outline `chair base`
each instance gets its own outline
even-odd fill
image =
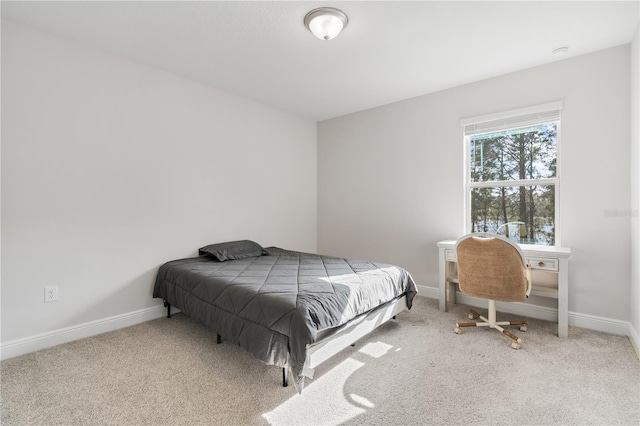
[[[478,318],[482,320],[482,322],[457,322],[454,331],[457,335],[462,333],[462,328],[471,327],[480,327],[484,326],[495,329],[499,331],[512,339],[511,347],[514,349],[520,349],[521,347],[522,339],[500,326],[519,326],[520,331],[527,331],[528,321],[496,321],[495,305],[495,301],[489,299],[489,320],[472,309],[469,312],[469,319],[473,319]]]

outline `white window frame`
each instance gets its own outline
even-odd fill
[[[471,232],[471,193],[473,188],[492,187],[511,187],[537,185],[553,185],[555,191],[554,214],[555,229],[554,240],[554,246],[561,246],[560,193],[560,184],[562,168],[561,163],[561,120],[563,101],[550,103],[468,118],[463,118],[460,122],[463,134],[464,154],[464,195],[465,199],[464,210],[464,227],[465,233]],[[470,136],[468,129],[476,126],[481,130],[477,133],[495,130],[495,131],[518,127],[528,124],[539,124],[552,120],[545,120],[549,113],[557,115],[558,121],[556,139],[556,176],[551,178],[524,180],[494,181],[471,182],[470,155]]]

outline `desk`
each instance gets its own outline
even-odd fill
[[[557,275],[557,288],[545,286],[536,286],[536,282],[532,283],[532,295],[553,298],[558,300],[558,337],[563,338],[568,337],[568,259],[571,254],[570,248],[563,247],[541,246],[519,244],[532,270],[538,270]],[[455,289],[457,281],[456,264],[457,260],[455,248],[456,240],[447,240],[436,243],[439,248],[439,307],[441,311],[447,311],[447,292],[451,295],[451,302],[455,304]]]

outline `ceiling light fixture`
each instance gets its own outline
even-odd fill
[[[305,16],[304,21],[305,26],[318,38],[326,41],[335,38],[346,26],[348,22],[347,16],[341,11],[337,9],[328,7],[323,7],[312,10]]]

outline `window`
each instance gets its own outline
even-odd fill
[[[558,218],[559,171],[558,153],[561,103],[554,103],[514,111],[462,120],[461,124],[464,128],[465,158],[466,227],[468,232],[489,232],[503,235],[522,244],[549,245],[559,245]]]

